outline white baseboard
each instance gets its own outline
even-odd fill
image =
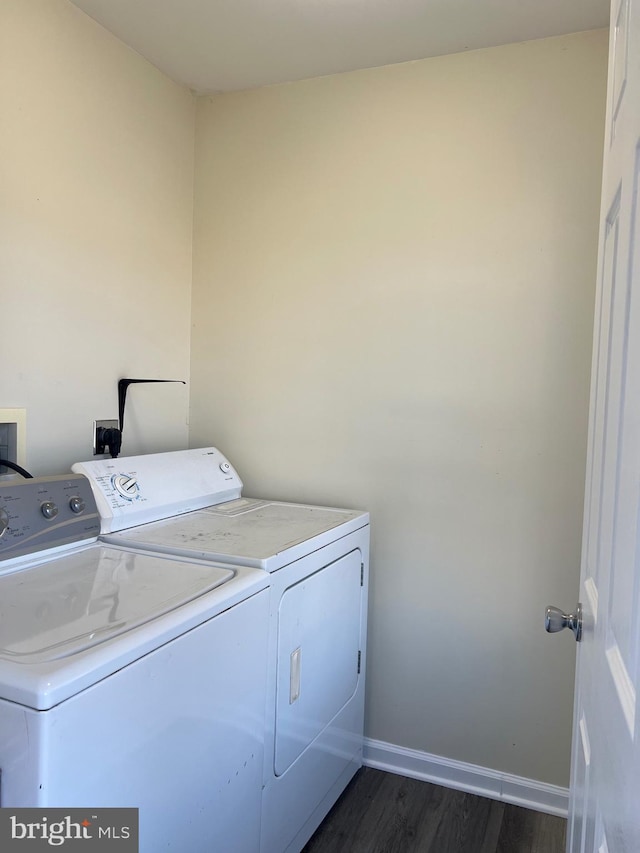
[[[365,737],[363,762],[366,766],[429,782],[517,805],[556,816],[567,817],[569,798],[568,789],[462,762],[372,739]]]

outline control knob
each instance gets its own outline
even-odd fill
[[[85,502],[82,497],[78,496],[72,496],[69,500],[69,506],[72,512],[76,514],[82,513],[85,509]]]
[[[138,495],[139,487],[136,478],[125,474],[119,474],[114,477],[112,481],[114,487],[121,496],[129,500],[133,500]]]
[[[7,512],[3,509],[0,508],[0,538],[5,534],[8,528],[9,522],[9,518]]]
[[[42,514],[46,519],[51,520],[57,516],[58,512],[58,508],[56,504],[52,501],[48,500],[41,503],[40,508]]]
[[[220,470],[224,473],[228,473],[231,471],[231,467],[230,463],[226,462],[222,462],[221,464],[220,462]]]

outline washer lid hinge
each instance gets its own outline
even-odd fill
[[[364,584],[364,564],[362,561],[361,566],[360,585],[363,586]]]
[[[358,653],[357,668],[357,674],[360,674],[361,670],[361,652],[359,649]]]

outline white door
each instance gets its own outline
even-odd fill
[[[640,732],[637,694],[640,687],[639,643],[640,629],[640,0],[612,0],[608,91],[598,276],[580,597],[583,606],[584,628],[578,651],[572,761],[572,785],[567,848],[570,853],[638,853],[640,846]]]

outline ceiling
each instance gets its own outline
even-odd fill
[[[201,94],[249,88],[493,46],[608,26],[608,0],[71,0],[74,4],[176,81]]]

